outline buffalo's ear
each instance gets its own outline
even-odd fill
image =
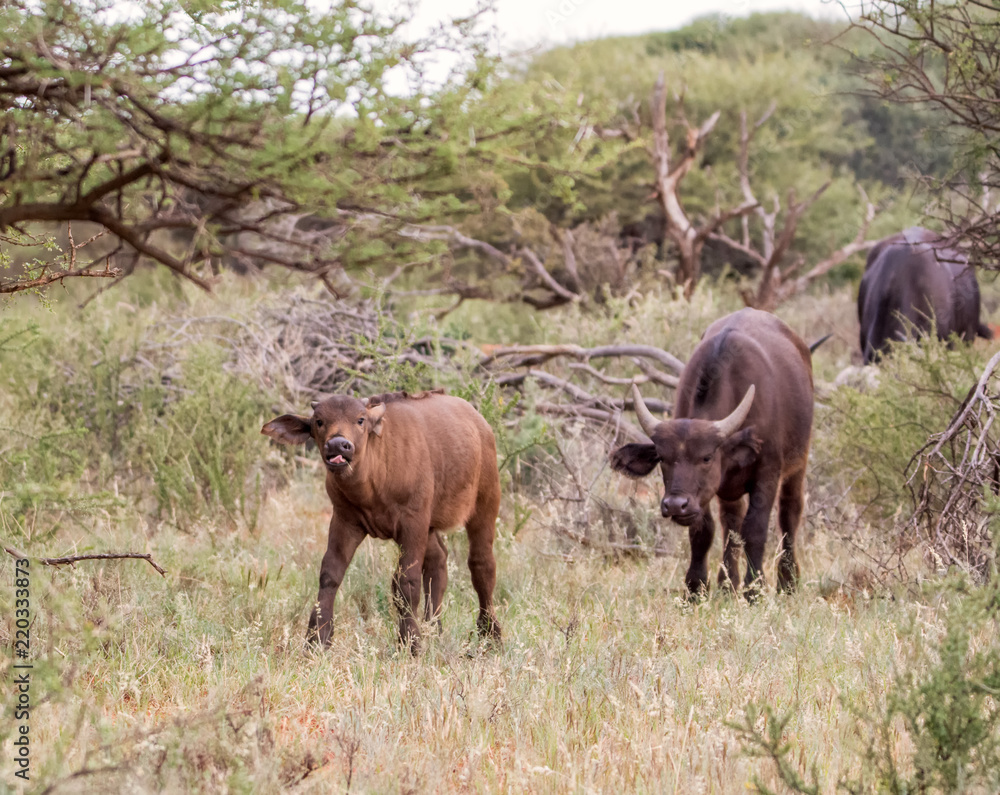
[[[613,451],[610,456],[610,462],[613,469],[631,478],[638,478],[646,476],[656,467],[660,460],[654,444],[629,443]]]
[[[366,409],[366,413],[369,425],[369,431],[381,437],[384,425],[383,422],[386,409],[385,403]]]
[[[303,444],[312,439],[310,419],[299,416],[287,414],[276,418],[265,424],[261,429],[261,433],[268,436],[275,441],[282,444]]]
[[[747,468],[756,461],[761,449],[761,441],[754,432],[753,426],[749,426],[728,437],[722,444],[723,457],[729,467],[734,468]]]

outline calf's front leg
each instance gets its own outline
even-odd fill
[[[330,524],[327,549],[321,564],[318,595],[311,614],[307,631],[307,642],[314,643],[318,642],[325,647],[329,646],[333,627],[332,615],[334,601],[347,569],[358,547],[365,537],[363,531],[350,525],[339,524],[335,515]]]

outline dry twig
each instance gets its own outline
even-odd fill
[[[37,562],[47,566],[72,565],[78,562],[88,560],[135,559],[146,560],[160,575],[165,577],[166,571],[155,562],[150,553],[98,553],[78,555],[55,558],[36,558]],[[18,559],[30,559],[29,556],[10,546],[4,545],[4,550],[9,554]]]

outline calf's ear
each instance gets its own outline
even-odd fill
[[[731,468],[746,468],[756,461],[761,449],[761,441],[754,432],[753,426],[749,426],[731,435],[722,444],[723,457]]]
[[[613,469],[629,477],[638,478],[648,475],[660,462],[654,444],[629,443],[613,451],[610,456],[610,462]]]
[[[366,411],[370,432],[381,437],[384,425],[383,421],[386,409],[386,405],[383,403],[367,409]]]
[[[282,444],[303,444],[312,438],[310,419],[295,415],[287,414],[276,418],[265,424],[261,429],[261,433]]]

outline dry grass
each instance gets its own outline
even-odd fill
[[[428,633],[423,654],[415,659],[397,649],[388,585],[396,548],[368,540],[356,556],[337,601],[334,645],[321,653],[302,644],[330,514],[317,472],[301,466],[290,484],[262,492],[256,521],[204,518],[180,527],[152,521],[139,500],[42,527],[1,526],[33,555],[91,548],[148,551],[168,571],[162,579],[143,561],[80,563],[75,569],[32,569],[33,635],[32,714],[33,786],[55,792],[621,792],[744,793],[756,775],[768,786],[778,786],[772,764],[743,755],[734,728],[751,702],[794,713],[786,734],[795,760],[818,769],[825,791],[858,766],[868,739],[858,715],[878,710],[900,666],[914,666],[914,644],[942,633],[947,603],[874,594],[864,564],[810,512],[801,536],[803,587],[790,598],[769,593],[755,606],[718,594],[697,605],[682,598],[687,546],[682,530],[651,518],[657,484],[624,483],[606,471],[601,445],[574,424],[564,426],[561,453],[550,445],[527,463],[552,474],[569,459],[596,496],[589,507],[563,499],[550,478],[507,490],[498,530],[498,608],[505,639],[502,650],[481,649],[474,635],[475,606],[461,533],[450,536],[450,579],[441,634]],[[734,294],[704,287],[690,305],[650,299],[599,319],[569,311],[558,320],[543,319],[534,341],[549,342],[564,334],[582,345],[613,339],[652,342],[685,358],[708,321],[738,306]],[[817,316],[845,321],[849,298],[840,293],[822,300],[805,296],[781,313],[810,340],[825,333]],[[13,559],[0,559],[0,644],[11,647]],[[568,542],[560,527],[600,541],[632,541],[658,553],[636,556]],[[816,371],[830,372],[851,355],[840,326]],[[4,689],[0,759],[12,759],[11,691]],[[902,765],[911,740],[901,727],[894,736]],[[244,307],[253,297],[230,295],[231,307]],[[195,301],[191,312],[219,312]],[[11,653],[0,659],[9,682]],[[0,779],[15,782],[6,761]],[[0,407],[14,406],[0,387]],[[483,327],[484,342],[498,330]]]
[[[419,791],[598,791],[743,792],[753,773],[770,782],[769,765],[744,758],[728,722],[738,721],[750,701],[796,711],[789,738],[805,763],[815,763],[831,783],[857,756],[856,724],[846,706],[867,710],[878,704],[903,652],[896,629],[919,614],[933,631],[937,616],[927,607],[821,589],[827,561],[821,540],[804,550],[808,580],[793,598],[768,597],[755,607],[722,595],[695,606],[681,598],[683,553],[611,565],[598,555],[575,554],[571,564],[545,552],[550,540],[539,531],[499,537],[499,603],[506,641],[501,652],[480,649],[474,638],[474,601],[459,536],[451,537],[451,579],[441,636],[431,636],[418,660],[397,650],[387,594],[392,546],[368,542],[357,556],[338,601],[335,640],[329,652],[305,651],[302,641],[328,514],[317,483],[308,482],[269,497],[256,534],[178,536],[160,532],[147,546],[169,573],[164,580],[135,562],[80,564],[75,570],[35,570],[37,675],[31,726],[39,781],[53,782],[84,768],[117,768],[63,783],[57,791],[273,791],[293,784],[305,791]],[[136,546],[123,522],[92,539],[103,547]],[[3,562],[6,582],[13,564]]]

